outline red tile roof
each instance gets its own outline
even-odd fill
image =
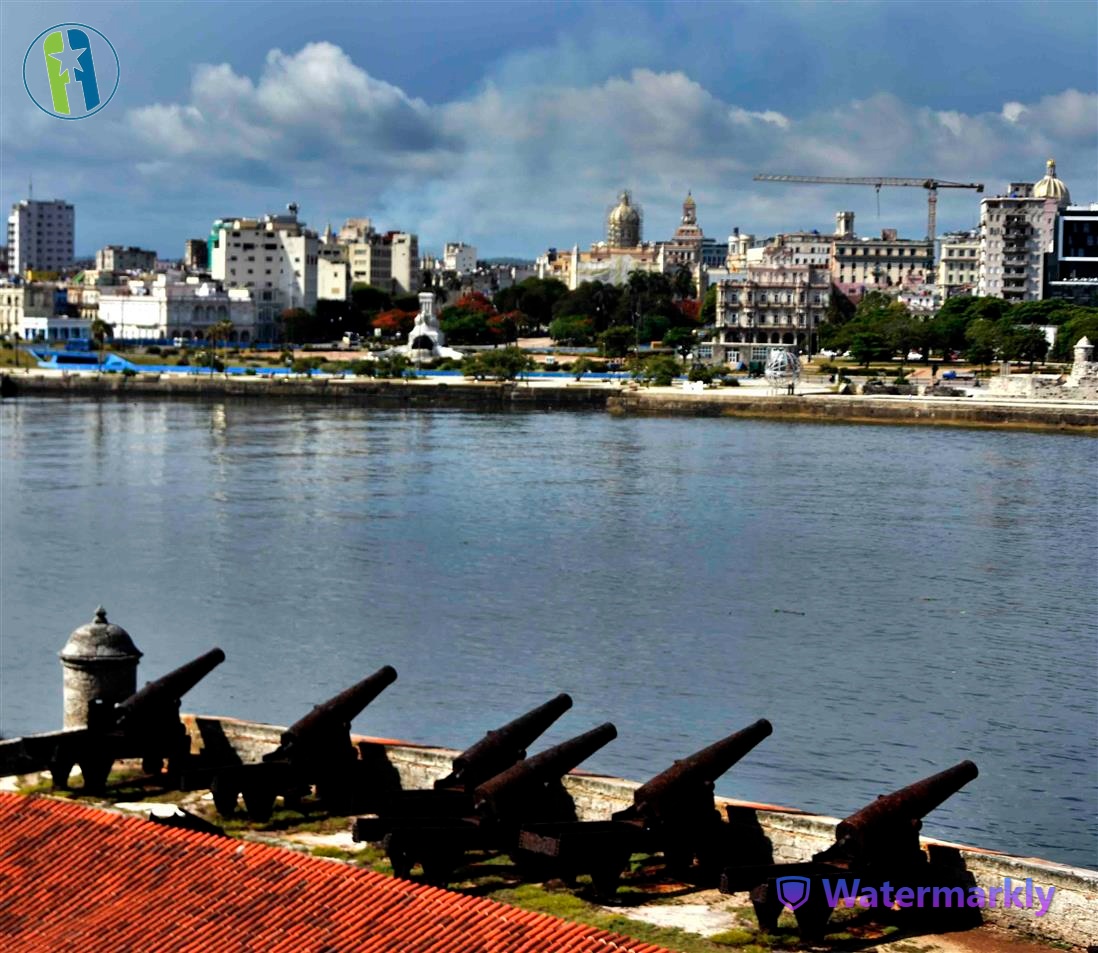
[[[58,799],[0,794],[0,943],[6,953],[74,951],[193,951],[197,953],[328,953],[384,951],[442,951],[458,953],[571,953],[575,951],[666,953],[660,948],[590,927],[484,899],[384,876],[369,870],[266,845],[176,829]]]

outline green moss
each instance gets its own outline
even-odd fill
[[[742,946],[751,942],[755,939],[755,934],[751,931],[743,929],[733,929],[710,936],[710,940],[715,943],[722,945],[733,946]]]

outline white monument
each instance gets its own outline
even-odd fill
[[[414,326],[408,336],[407,343],[393,348],[389,353],[400,353],[417,362],[443,358],[461,360],[464,356],[461,352],[445,346],[445,337],[439,326],[435,311],[435,295],[429,292],[419,293],[419,309]]]

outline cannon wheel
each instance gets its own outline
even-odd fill
[[[80,762],[83,779],[83,791],[89,794],[101,794],[105,792],[113,761],[109,757],[97,755],[91,755]]]
[[[783,906],[778,898],[772,881],[753,888],[750,892],[750,896],[758,924],[761,930],[772,933],[777,930],[778,922]]]
[[[615,859],[607,859],[600,861],[596,861],[591,868],[590,874],[593,888],[596,896],[605,899],[613,898],[616,894],[624,866]]]
[[[156,755],[149,754],[142,757],[142,770],[145,774],[150,775],[159,776],[163,770],[164,764],[164,759]]]
[[[826,930],[827,924],[831,916],[832,910],[828,905],[822,889],[811,890],[805,902],[794,912],[801,938],[811,942],[822,938]],[[819,887],[818,883],[813,885]]]
[[[215,775],[211,782],[210,787],[216,809],[221,816],[227,818],[232,817],[236,811],[239,793],[237,786],[220,775]]]
[[[250,818],[259,822],[269,821],[273,812],[276,795],[275,791],[265,784],[251,783],[244,788],[243,797],[246,810]]]
[[[421,863],[426,881],[437,886],[446,886],[451,880],[454,872],[460,864],[463,857],[463,852],[442,846],[429,849],[422,858]]]
[[[410,878],[412,868],[416,861],[410,846],[398,832],[391,832],[385,836],[382,842],[382,847],[389,859],[395,876],[404,879]]]
[[[69,789],[69,779],[73,769],[75,762],[71,756],[63,755],[55,755],[51,760],[48,769],[51,775],[52,783],[54,788]]]

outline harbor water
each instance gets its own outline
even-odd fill
[[[1017,432],[707,419],[629,419],[597,413],[480,413],[254,401],[87,401],[23,398],[0,404],[0,731],[5,737],[60,727],[60,646],[101,602],[144,652],[138,679],[144,682],[218,644],[229,659],[187,697],[184,709],[288,725],[314,704],[387,663],[400,678],[354,722],[362,733],[456,747],[562,690],[576,705],[542,740],[546,745],[611,719],[620,736],[586,763],[587,768],[643,780],[679,757],[765,716],[775,733],[717,784],[721,794],[843,816],[877,795],[970,757],[981,776],[927,819],[927,834],[1090,867],[1098,866],[1098,634],[1094,606],[1098,544],[1098,442],[1088,437]]]

